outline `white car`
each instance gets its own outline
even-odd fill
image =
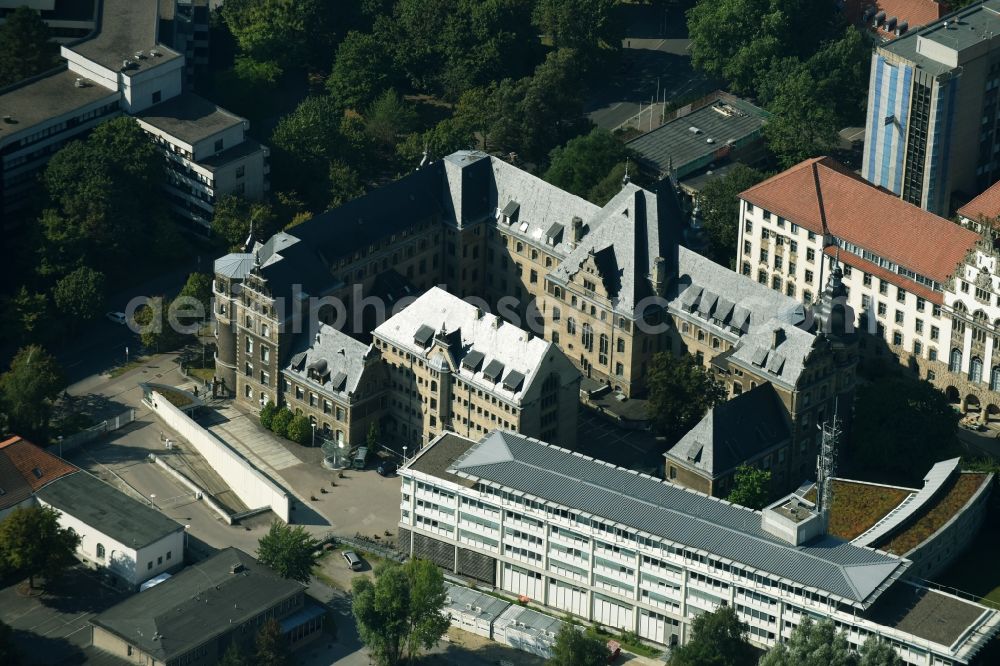
[[[115,323],[123,325],[126,324],[126,317],[125,313],[121,312],[107,312],[105,316],[109,320]]]

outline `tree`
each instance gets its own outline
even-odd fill
[[[334,208],[361,196],[365,193],[365,189],[356,171],[342,160],[332,160],[329,167],[329,207]]]
[[[81,266],[68,274],[57,282],[53,291],[53,297],[57,308],[64,317],[69,319],[70,329],[75,328],[76,323],[82,321],[88,321],[99,315],[104,303],[105,279],[102,273],[85,266]]]
[[[45,325],[48,321],[49,315],[49,304],[48,297],[43,293],[35,293],[28,290],[26,286],[21,286],[17,293],[9,300],[8,321],[16,322],[21,339],[26,340],[35,340],[42,333]]]
[[[792,633],[787,643],[779,643],[761,658],[759,666],[857,666],[857,658],[843,634],[837,631],[832,621],[826,620],[816,623],[807,616]]]
[[[654,355],[647,376],[648,402],[649,412],[659,433],[665,436],[669,445],[674,444],[698,422],[711,407],[725,399],[725,390],[705,368],[698,364],[694,357],[686,354],[677,357],[667,351]]]
[[[395,146],[397,142],[397,137],[410,131],[416,123],[417,117],[412,107],[403,100],[394,89],[389,89],[377,98],[365,112],[365,125],[367,133],[378,144],[384,147]]]
[[[838,118],[814,80],[808,66],[801,65],[782,79],[775,89],[775,97],[766,109],[773,115],[763,129],[768,148],[779,158],[780,164],[786,169],[806,159],[827,153],[835,146],[838,138]]]
[[[474,146],[475,140],[471,128],[465,123],[464,119],[452,117],[444,119],[428,130],[422,133],[409,133],[397,147],[397,155],[404,167],[416,167],[423,159],[423,154],[426,149],[429,159],[438,159],[459,150],[464,150]]]
[[[0,664],[4,664],[7,666],[19,666],[22,662],[20,655],[13,642],[13,632],[10,626],[0,621]]]
[[[319,542],[312,538],[302,526],[287,525],[277,520],[273,521],[267,534],[260,538],[258,546],[258,560],[273,569],[284,578],[297,581],[305,584],[309,582],[312,570],[318,557]]]
[[[723,606],[712,612],[703,614],[694,619],[692,626],[692,635],[688,643],[674,650],[671,656],[670,666],[754,666],[757,660],[753,649],[747,639],[748,626],[740,620],[731,606]]]
[[[709,241],[707,256],[720,265],[733,269],[737,252],[740,193],[766,179],[766,174],[756,169],[737,163],[727,174],[708,183],[698,195],[698,204],[700,208],[702,222]]]
[[[65,385],[61,369],[53,356],[37,345],[30,345],[19,350],[12,360],[8,371],[0,376],[0,402],[7,417],[7,429],[27,435],[44,437],[48,426],[51,409],[51,400],[55,399]]]
[[[902,659],[889,642],[881,640],[874,636],[870,636],[861,647],[858,663],[858,666],[904,666],[906,662]]]
[[[283,437],[287,436],[288,428],[293,418],[293,414],[288,408],[283,406],[274,414],[271,423],[271,430],[276,434]]]
[[[179,297],[183,297],[194,299],[202,308],[204,312],[203,318],[209,317],[211,310],[211,304],[213,297],[213,280],[212,276],[206,273],[193,272],[189,275],[184,285],[179,293]]]
[[[170,321],[171,302],[162,297],[152,297],[149,303],[134,312],[134,320],[139,329],[139,336],[143,346],[158,353],[173,350],[182,344],[183,340],[182,333],[175,328]]]
[[[271,61],[283,68],[327,67],[330,52],[334,49],[338,36],[338,26],[349,22],[343,20],[352,3],[330,3],[323,0],[228,0],[222,5],[221,14],[243,53],[259,61]]]
[[[301,445],[306,445],[310,444],[313,431],[312,424],[306,416],[299,415],[295,415],[288,425],[286,435],[288,439]]]
[[[9,570],[18,572],[28,577],[29,587],[33,589],[35,576],[42,575],[51,580],[76,562],[75,553],[81,539],[71,528],[59,527],[59,512],[48,506],[16,507],[0,524],[0,562]]]
[[[233,640],[223,655],[219,662],[219,666],[250,666],[245,655],[242,651],[238,642]]]
[[[446,598],[443,574],[431,561],[412,558],[403,565],[390,564],[376,571],[375,580],[360,576],[353,580],[352,612],[357,623],[360,636],[379,666],[394,666],[402,662],[404,655],[412,659],[423,649],[433,646],[449,626],[449,620],[441,614]]]
[[[820,96],[833,110],[840,127],[855,124],[863,125],[865,121],[866,99],[870,75],[871,59],[871,44],[856,26],[848,26],[838,38],[826,42],[823,47],[808,59],[807,66],[814,77]]]
[[[300,198],[314,210],[324,208],[329,201],[329,170],[331,160],[349,153],[351,147],[340,129],[344,111],[333,98],[328,96],[305,98],[294,111],[280,119],[271,136],[273,172],[277,191],[296,191]]]
[[[597,636],[580,631],[577,627],[566,622],[557,634],[552,650],[553,656],[546,662],[546,666],[605,666],[608,662],[609,652],[606,641]]]
[[[0,88],[41,73],[59,64],[59,46],[52,41],[48,27],[40,17],[39,12],[26,6],[20,6],[5,16],[5,21],[0,27]]]
[[[254,239],[265,240],[277,230],[275,213],[267,203],[251,202],[234,194],[229,194],[222,197],[216,204],[211,225],[212,232],[225,241],[230,249],[236,251],[243,251],[245,243],[251,235],[251,227]]]
[[[391,87],[393,81],[391,77],[393,64],[390,52],[379,41],[375,34],[369,33],[350,32],[339,45],[331,72],[326,81],[326,86],[330,94],[341,108],[362,109],[368,107],[385,90]]]
[[[756,510],[762,509],[767,505],[771,495],[771,470],[763,470],[759,468],[747,465],[740,465],[735,474],[733,488],[728,497],[728,501]]]
[[[371,421],[366,438],[366,445],[368,448],[370,454],[374,453],[378,443],[379,432],[376,421]]]
[[[278,410],[277,406],[271,401],[269,399],[261,410],[259,417],[261,425],[270,430],[272,426],[273,419]]]
[[[258,632],[255,641],[256,651],[254,657],[254,666],[291,666],[292,662],[289,655],[287,640],[283,634],[280,625],[276,619],[271,618],[266,621]]]
[[[882,377],[858,387],[856,391],[854,415],[848,449],[848,458],[852,477],[908,485],[919,485],[927,471],[934,463],[959,453],[955,431],[960,417],[944,395],[927,381],[901,377]]]
[[[549,167],[544,175],[544,179],[562,189],[585,198],[608,174],[618,164],[625,161],[627,153],[624,144],[608,131],[602,128],[595,128],[588,134],[571,139],[563,146],[553,149],[549,156]]]
[[[819,44],[834,35],[839,26],[833,5],[816,3],[811,0],[700,0],[687,13],[692,65],[714,77],[729,81],[732,91],[753,95],[777,58],[788,57],[801,59],[810,56]]]
[[[624,35],[623,25],[618,21],[615,11],[618,0],[539,0],[533,14],[533,22],[542,33],[550,37],[554,46],[573,48],[585,55],[602,48],[619,49]]]

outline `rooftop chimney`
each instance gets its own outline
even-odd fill
[[[582,240],[583,234],[583,220],[578,216],[574,216],[572,219],[572,234],[571,236],[574,246]]]
[[[785,339],[785,332],[782,328],[778,328],[773,331],[772,338],[772,349],[776,349]]]

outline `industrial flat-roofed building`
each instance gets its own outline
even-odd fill
[[[404,552],[429,559],[456,573],[602,625],[635,632],[647,640],[668,645],[687,641],[693,617],[726,603],[749,625],[749,640],[764,649],[787,637],[805,617],[834,620],[856,649],[872,634],[888,641],[909,664],[966,664],[1000,628],[1000,614],[995,610],[902,580],[911,564],[906,558],[851,544],[824,534],[825,517],[796,496],[780,501],[764,512],[752,511],[666,482],[509,432],[495,431],[476,442],[453,434],[442,435],[399,470],[403,478],[399,543]]]
[[[157,666],[198,666],[218,663],[230,644],[236,641],[244,651],[252,649],[254,639],[262,624],[271,619],[278,621],[293,649],[318,635],[326,613],[323,608],[307,600],[301,584],[285,579],[241,550],[229,547],[203,561],[191,565],[162,583],[133,596],[92,618],[94,647],[127,662]]]

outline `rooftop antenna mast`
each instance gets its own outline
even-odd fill
[[[625,172],[623,177],[622,182],[623,187],[629,184],[630,180],[629,171],[629,157],[626,157]]]
[[[825,525],[828,525],[829,513],[832,502],[832,481],[836,473],[837,453],[842,432],[841,427],[841,422],[838,415],[838,401],[835,405],[833,418],[817,426],[822,431],[821,448],[817,461],[817,512],[821,517]]]

